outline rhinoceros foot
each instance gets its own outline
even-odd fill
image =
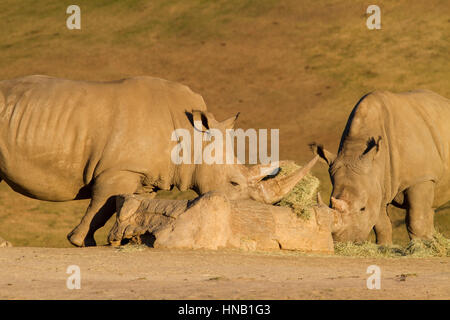
[[[96,246],[96,244],[95,240],[93,236],[84,236],[84,234],[74,229],[74,230],[70,232],[67,236],[67,238],[71,244],[75,245],[73,246],[81,247]]]

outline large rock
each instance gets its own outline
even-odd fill
[[[334,251],[333,242],[330,229],[331,217],[327,207],[315,207],[313,215],[307,220],[299,217],[289,208],[270,205],[250,200],[240,201],[229,201],[224,195],[217,193],[208,193],[193,200],[172,200],[150,199],[142,195],[122,195],[117,198],[117,220],[110,233],[108,239],[112,245],[119,245],[123,239],[140,238],[144,235],[151,239],[149,244],[154,247],[165,248],[215,249],[222,248],[238,248],[246,250],[298,250],[330,253]]]

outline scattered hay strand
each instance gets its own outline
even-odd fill
[[[335,254],[345,256],[370,257],[390,258],[403,257],[450,257],[450,240],[446,238],[440,233],[435,233],[432,240],[412,240],[405,248],[397,245],[387,246],[378,245],[368,241],[357,243],[350,242],[336,243],[335,246]]]
[[[395,257],[399,257],[403,256],[403,249],[399,246],[386,246],[378,245],[372,242],[365,241],[363,242],[341,242],[335,243],[335,254],[338,255],[345,256],[368,257],[377,257],[384,258]]]
[[[319,188],[320,184],[320,180],[311,174],[307,174],[281,201],[276,204],[277,205],[292,208],[295,213],[300,217],[306,220],[310,218],[313,206],[317,205],[317,195]],[[288,165],[282,166],[280,168],[279,176],[285,176],[302,167],[290,162]]]
[[[122,252],[136,252],[145,250],[149,247],[144,244],[139,244],[131,242],[127,243],[127,244],[116,247],[116,250]]]
[[[450,257],[450,239],[445,238],[442,234],[436,232],[432,240],[413,240],[405,247],[404,251],[406,255],[410,255],[416,257],[431,257],[435,256],[442,257]]]

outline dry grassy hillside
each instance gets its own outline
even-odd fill
[[[425,88],[450,98],[450,17],[450,3],[446,0],[412,1],[376,1],[381,8],[382,30],[368,30],[366,26],[367,1],[225,0],[157,0],[147,1],[133,0],[59,1],[1,0],[0,5],[0,80],[30,74],[42,74],[75,79],[107,80],[139,75],[151,75],[185,83],[203,95],[207,104],[219,120],[240,111],[239,127],[248,128],[280,128],[280,157],[293,159],[302,164],[311,157],[306,143],[318,141],[335,151],[349,112],[362,95],[375,89],[386,89],[396,91]],[[3,182],[0,186],[0,234],[17,245],[50,246],[68,246],[65,236],[79,220],[88,202],[50,203],[31,200],[13,193]],[[74,3],[81,7],[82,30],[68,30],[65,23],[67,6]],[[450,215],[443,210],[436,217],[439,228],[449,236]],[[330,187],[325,166],[317,165],[314,171],[322,180],[324,193],[329,193]],[[405,241],[404,226],[399,225],[398,241]],[[97,238],[104,242],[105,229]]]

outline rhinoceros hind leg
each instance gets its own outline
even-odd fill
[[[72,244],[79,247],[86,246],[96,246],[94,236],[95,231],[104,225],[115,212],[115,205],[114,196],[121,194],[134,193],[137,189],[140,183],[140,177],[138,174],[124,171],[108,171],[97,177],[92,190],[92,198],[86,212],[78,226],[68,234],[67,238]]]
[[[432,239],[434,232],[434,221],[433,223],[434,215],[433,203],[434,197],[434,182],[430,181],[427,181],[411,187],[406,191],[407,199],[407,206],[406,223],[409,236],[411,240],[418,239]]]
[[[12,244],[8,241],[7,241],[1,237],[0,238],[0,248],[5,247],[12,247]]]

